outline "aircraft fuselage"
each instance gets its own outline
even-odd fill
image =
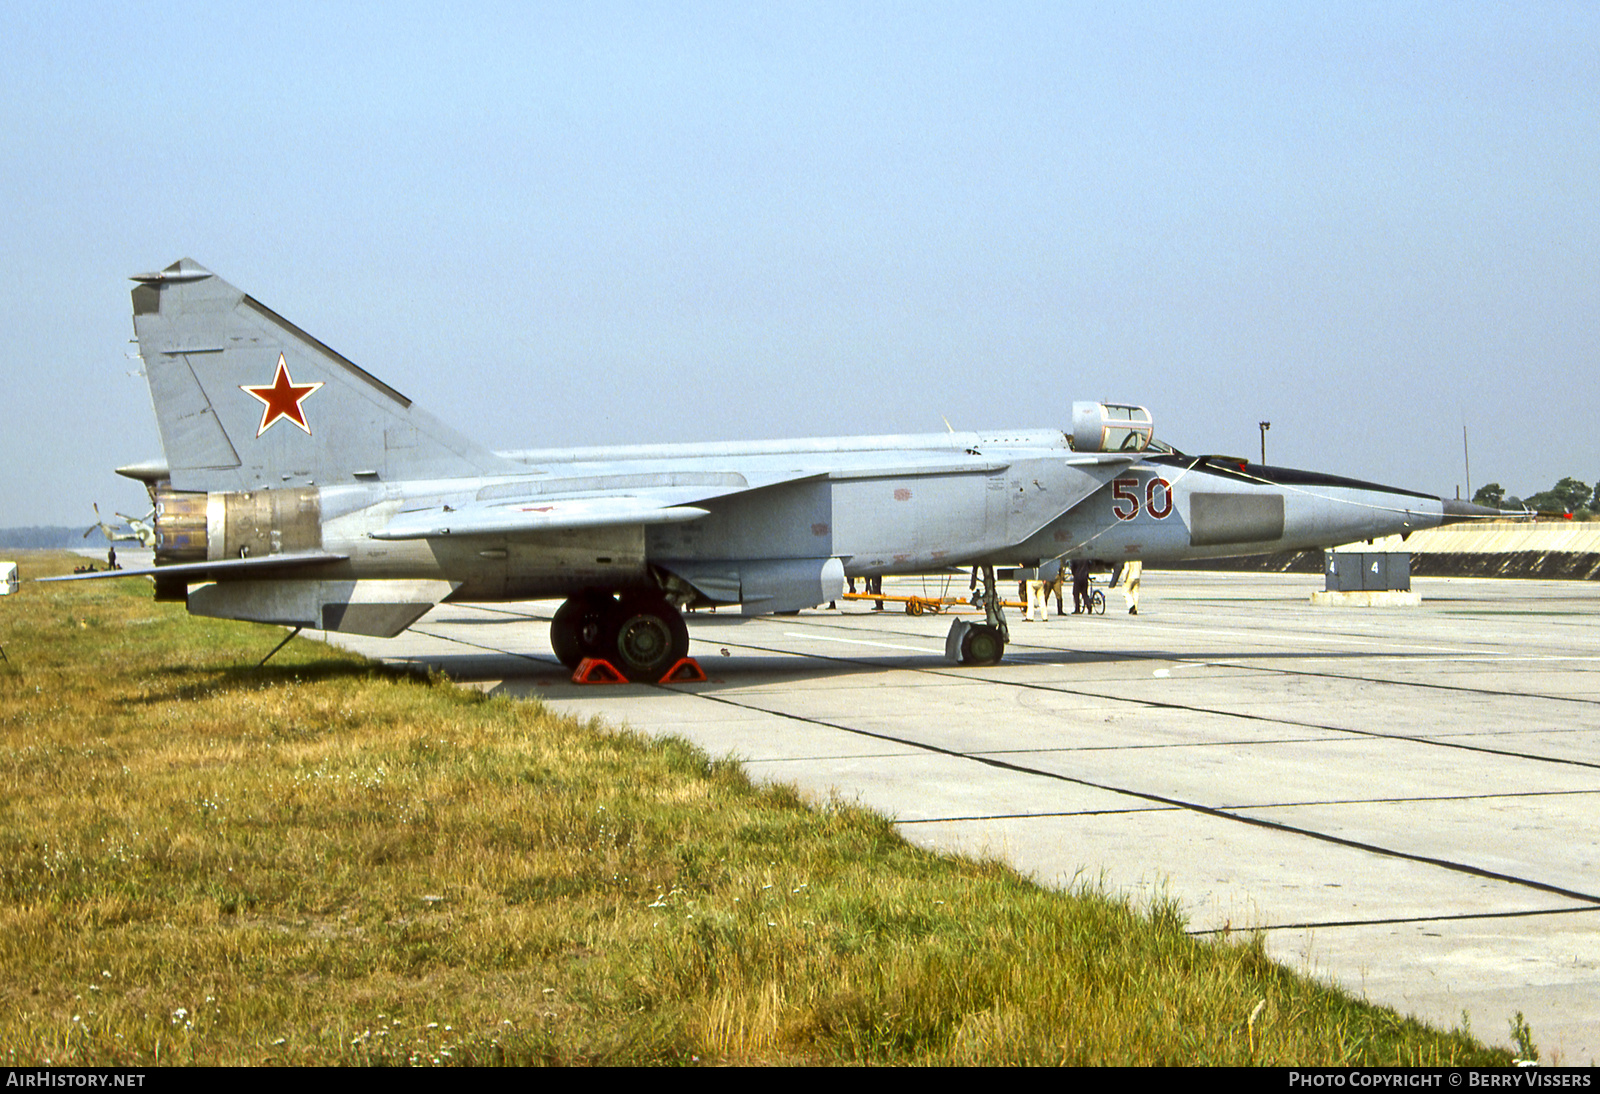
[[[525,476],[199,494],[208,509],[203,554],[189,537],[182,552],[169,545],[174,524],[165,506],[156,521],[165,560],[215,560],[316,548],[345,558],[303,571],[306,578],[451,580],[458,600],[567,596],[586,588],[650,584],[649,565],[776,559],[839,558],[848,576],[902,573],[973,564],[1032,565],[1052,560],[1165,561],[1311,548],[1433,526],[1446,517],[1441,499],[1365,483],[1206,458],[1154,454],[1121,464],[1082,460],[1059,431],[1034,430],[991,437],[975,433],[837,440],[826,450],[811,440],[783,450],[780,443],[583,450],[563,462],[542,453],[502,453],[529,466]],[[699,503],[707,514],[691,521],[521,533],[449,534],[402,540],[372,539],[401,512],[454,509],[522,489],[526,506],[536,508],[544,495],[607,494],[666,483],[714,483],[731,492]],[[757,471],[781,475],[785,481],[752,489],[743,486]]]

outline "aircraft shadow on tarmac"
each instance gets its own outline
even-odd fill
[[[417,658],[414,663],[461,682],[500,681],[517,692],[526,687],[587,689],[599,696],[613,689],[624,695],[655,687],[696,692],[867,676],[889,671],[935,672],[957,674],[979,681],[1072,687],[1076,677],[1057,673],[1031,680],[1026,670],[1103,667],[1130,664],[1144,666],[1217,664],[1235,669],[1267,664],[1280,671],[1302,661],[1361,663],[1372,655],[1347,651],[1174,651],[1146,649],[1118,651],[1029,650],[1015,646],[1001,666],[981,668],[956,665],[937,654],[879,652],[825,655],[731,649],[728,656],[695,652],[708,681],[702,683],[577,685],[570,682],[570,674],[551,654],[484,651]],[[1385,660],[1427,662],[1433,654],[1402,652],[1385,655]]]

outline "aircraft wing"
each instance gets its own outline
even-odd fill
[[[368,534],[378,540],[408,540],[451,535],[514,535],[583,528],[671,523],[696,520],[710,513],[697,503],[781,484],[828,477],[812,469],[754,470],[746,473],[633,469],[544,480],[517,480],[489,484],[472,495],[433,499],[432,503],[402,510],[381,529]]]
[[[707,509],[676,504],[658,497],[631,495],[608,496],[569,498],[531,498],[516,502],[487,504],[475,502],[460,506],[440,505],[398,513],[385,527],[369,535],[375,540],[408,540],[451,535],[516,534],[617,525],[657,524],[695,520],[708,514]]]

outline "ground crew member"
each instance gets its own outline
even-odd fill
[[[1045,593],[1047,583],[1042,580],[1036,578],[1026,580],[1026,603],[1024,619],[1031,622],[1034,618],[1034,612],[1037,605],[1038,621],[1044,621],[1047,617],[1047,603]]]
[[[1063,595],[1067,583],[1065,567],[1058,567],[1055,577],[1047,586],[1046,595],[1046,602],[1048,603],[1049,596],[1053,593],[1057,606],[1057,616],[1066,615],[1063,605]]]
[[[1129,615],[1138,615],[1138,604],[1142,566],[1142,562],[1137,560],[1128,561],[1123,570],[1123,591]]]
[[[1090,565],[1087,560],[1073,560],[1071,565],[1074,605],[1074,614],[1086,614],[1090,609],[1089,587]]]

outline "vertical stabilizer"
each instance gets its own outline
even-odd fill
[[[173,484],[177,490],[224,491],[273,487],[505,474],[517,469],[414,406],[406,397],[228,283],[186,258],[157,273],[136,275],[132,296],[135,326]]]

